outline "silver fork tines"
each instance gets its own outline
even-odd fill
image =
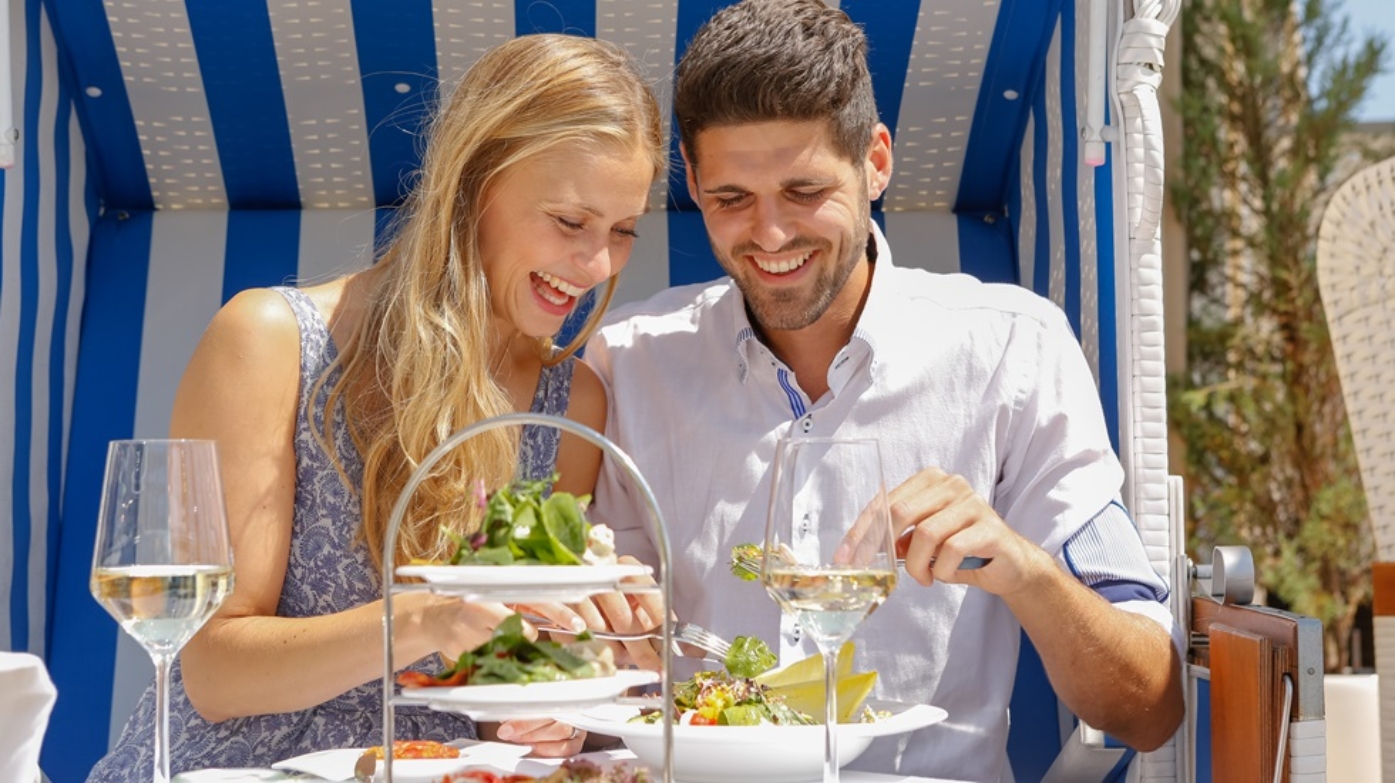
[[[672,629],[673,651],[678,656],[723,661],[730,649],[730,643],[705,629],[689,623],[675,622]],[[663,635],[661,628],[654,628],[636,633],[624,633],[595,629],[580,630],[556,626],[549,620],[542,617],[523,615],[524,619],[537,626],[538,630],[553,633],[576,635],[586,631],[594,638],[609,641],[627,641],[650,640],[657,645],[661,642]]]
[[[731,561],[732,566],[745,572],[754,577],[760,578],[762,562],[758,558],[743,556],[738,556]],[[992,561],[992,558],[986,558],[975,556],[966,556],[962,560],[958,570],[975,570],[983,567]],[[898,569],[904,569],[906,561],[902,558],[897,558],[896,565]],[[931,564],[935,563],[932,558]]]

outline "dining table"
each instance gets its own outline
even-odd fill
[[[329,778],[301,773],[266,768],[262,769],[205,769],[181,773],[173,776],[172,783],[265,783],[271,781],[295,781],[299,783],[321,783],[325,781],[352,783],[352,778]],[[878,773],[845,769],[840,772],[841,783],[967,783],[966,781],[895,774]],[[588,759],[602,766],[623,762],[634,764],[635,756],[627,750],[612,750],[582,754],[579,758]],[[525,761],[533,767],[540,765],[561,765],[561,760],[530,758]],[[655,771],[653,779],[658,780],[662,777]],[[808,783],[820,783],[817,779]],[[375,780],[383,779],[380,774]]]

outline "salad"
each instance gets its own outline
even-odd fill
[[[472,650],[462,653],[452,666],[435,675],[414,671],[404,671],[397,675],[398,684],[408,687],[452,686],[551,682],[609,676],[616,672],[612,650],[608,645],[584,633],[566,645],[546,640],[531,641],[524,635],[522,616],[514,613],[496,627],[490,640]]]
[[[764,724],[785,725],[809,725],[817,722],[806,713],[790,708],[783,698],[753,678],[772,668],[778,659],[761,639],[739,635],[734,641],[723,670],[698,672],[693,679],[673,684],[674,711],[679,723],[689,725],[730,725],[743,726]],[[657,723],[661,720],[662,710],[646,709],[631,722]]]
[[[555,473],[546,479],[517,481],[490,494],[484,492],[482,484],[476,487],[477,502],[485,512],[481,530],[466,536],[444,529],[457,546],[449,565],[494,565],[537,564],[547,565],[612,564],[616,562],[613,534],[606,525],[592,525],[586,519],[585,510],[590,500],[590,495],[577,496],[564,492],[548,492],[559,476]]]

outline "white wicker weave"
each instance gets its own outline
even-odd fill
[[[1330,330],[1380,562],[1395,562],[1395,313],[1395,158],[1390,158],[1358,172],[1338,189],[1325,211],[1320,227],[1317,260],[1320,290]],[[1395,782],[1395,637],[1395,618],[1377,617],[1376,622],[1376,664],[1380,677],[1382,779]]]
[[[1317,259],[1320,290],[1330,329],[1380,560],[1395,561],[1395,298],[1395,157],[1359,171],[1338,189],[1326,209],[1320,226]]]

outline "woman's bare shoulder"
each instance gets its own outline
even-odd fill
[[[603,433],[607,415],[607,399],[604,385],[595,372],[582,361],[575,361],[567,414],[568,418],[591,427]]]

